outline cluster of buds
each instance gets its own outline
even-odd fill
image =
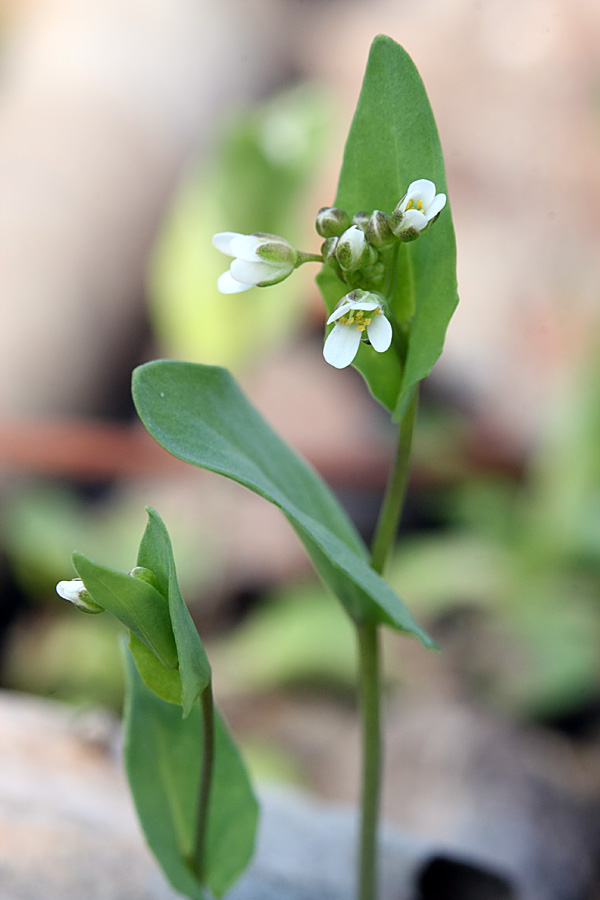
[[[424,178],[412,183],[391,214],[376,209],[372,213],[358,212],[351,221],[345,211],[334,207],[323,207],[317,215],[316,231],[325,239],[321,249],[324,262],[336,270],[341,279],[350,284],[376,285],[382,282],[385,275],[385,266],[380,259],[381,253],[398,242],[413,241],[432,224],[446,204],[446,195],[442,193],[437,194],[434,183]]]
[[[420,179],[412,183],[391,214],[376,210],[371,213],[357,212],[351,220],[346,211],[333,207],[322,208],[317,215],[316,230],[324,240],[319,255],[299,252],[285,238],[260,232],[249,235],[227,232],[214,235],[213,243],[215,247],[233,258],[229,269],[218,278],[218,291],[227,294],[242,292],[254,287],[265,287],[284,281],[299,265],[309,261],[318,261],[330,266],[350,289],[326,322],[334,325],[325,342],[324,356],[329,363],[341,369],[353,361],[361,342],[369,343],[378,353],[387,350],[392,341],[392,325],[385,315],[386,303],[382,290],[390,267],[389,251],[400,242],[414,241],[434,222],[446,204],[446,194],[436,192],[435,184],[427,179]]]

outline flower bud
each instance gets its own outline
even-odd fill
[[[420,232],[415,226],[401,210],[397,209],[390,215],[390,224],[392,232],[397,239],[403,242],[411,242],[419,237]]]
[[[374,263],[377,257],[376,251],[368,242],[364,233],[355,224],[343,233],[343,234],[338,240],[336,248],[336,258],[342,269],[349,271],[354,271]]]
[[[384,283],[387,273],[387,267],[383,262],[378,261],[376,263],[361,270],[361,273],[367,283],[372,287],[376,286],[379,287]]]
[[[351,224],[348,214],[343,210],[333,207],[324,207],[319,210],[316,220],[316,229],[318,234],[324,238],[339,237]]]
[[[367,238],[371,244],[377,248],[386,247],[394,243],[395,239],[390,223],[390,217],[385,213],[379,210],[375,210],[369,219],[365,231]]]
[[[335,255],[338,242],[338,238],[333,236],[326,239],[321,246],[321,254],[325,264],[329,264],[333,261],[337,262]]]
[[[219,277],[217,285],[219,292],[229,294],[245,291],[254,286],[262,287],[276,284],[288,277],[295,268],[298,254],[289,242],[280,236],[259,232],[248,235],[231,232],[224,232],[213,235],[213,245],[222,252],[234,257],[229,270]]]
[[[158,583],[155,574],[151,570],[141,566],[135,566],[129,573],[130,576],[145,582],[158,590]]]
[[[363,231],[365,231],[367,225],[370,217],[368,212],[363,211],[359,211],[354,215],[352,220],[352,224],[355,225]]]
[[[56,591],[60,597],[72,603],[78,609],[82,612],[89,614],[98,614],[104,612],[104,608],[95,603],[85,588],[83,581],[79,577],[71,580],[59,582],[56,587]]]

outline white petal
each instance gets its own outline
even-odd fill
[[[374,349],[378,352],[384,352],[389,348],[392,338],[392,329],[391,324],[385,315],[381,314],[372,318],[371,322],[367,327],[367,336]]]
[[[229,270],[227,270],[217,279],[217,287],[220,293],[227,294],[232,294],[245,291],[254,286],[253,284],[245,283],[241,282],[234,278]]]
[[[234,259],[231,264],[230,270],[234,278],[247,284],[256,285],[260,283],[269,282],[283,279],[291,272],[293,267],[288,264],[283,265],[279,265],[260,260],[253,261],[249,261],[238,259]]]
[[[436,191],[435,184],[431,181],[427,179],[420,179],[410,184],[407,195],[416,204],[419,199],[426,210],[430,203],[431,204],[435,196]]]
[[[428,221],[435,217],[444,207],[446,203],[447,198],[444,192],[436,195],[434,199],[426,211]]]
[[[350,326],[345,326],[338,323],[334,327],[326,339],[323,351],[324,359],[331,365],[339,369],[347,367],[353,360],[357,353],[361,338],[361,334],[356,327]]]
[[[413,228],[417,231],[421,231],[426,225],[428,220],[426,215],[422,212],[413,208],[408,210],[404,214],[404,218],[402,221],[402,230]]]
[[[230,256],[236,256],[235,252],[230,248],[233,240],[241,236],[239,233],[230,232],[216,233],[211,240],[216,249]]]
[[[82,580],[78,578],[67,581],[60,581],[56,586],[56,592],[60,597],[73,603],[79,603],[79,595],[85,588]]]
[[[366,235],[355,225],[353,225],[342,234],[340,238],[340,242],[347,242],[349,245],[353,256],[359,257],[362,252],[366,241]]]
[[[265,241],[265,238],[253,234],[249,235],[240,234],[236,236],[231,245],[232,254],[241,259],[247,261],[254,261],[258,259],[257,250]]]

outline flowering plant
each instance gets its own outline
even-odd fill
[[[367,548],[349,518],[320,477],[273,432],[243,395],[230,374],[222,368],[161,360],[142,365],[133,374],[133,395],[138,413],[150,434],[174,456],[239,482],[278,507],[293,526],[321,578],[346,611],[357,632],[364,757],[357,898],[374,900],[377,895],[377,833],[381,760],[379,632],[382,625],[419,639],[426,648],[434,644],[382,576],[403,507],[419,382],[428,375],[442,349],[446,327],[457,302],[454,234],[445,193],[436,190],[445,183],[443,160],[433,116],[420,78],[409,56],[389,38],[379,36],[373,42],[359,103],[350,131],[334,205],[319,210],[315,226],[322,241],[319,253],[300,252],[283,237],[262,233],[220,232],[213,237],[215,247],[234,259],[219,280],[220,292],[230,294],[279,284],[307,261],[322,264],[317,280],[326,307],[328,332],[324,345],[324,360],[339,369],[352,364],[362,373],[374,398],[387,410],[398,427],[398,444],[372,545]],[[257,804],[244,764],[213,701],[211,669],[204,647],[181,595],[169,535],[157,512],[150,509],[135,568],[127,575],[102,566],[78,552],[72,557],[78,578],[58,585],[59,594],[87,613],[112,612],[128,629],[125,759],[130,784],[146,839],[174,887],[191,898],[221,897],[243,871],[252,854],[257,820]]]

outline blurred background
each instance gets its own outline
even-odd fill
[[[70,554],[75,548],[112,567],[130,570],[145,523],[144,505],[156,507],[172,533],[182,588],[214,661],[217,694],[258,774],[309,788],[331,799],[355,802],[358,759],[353,693],[355,651],[352,634],[336,604],[319,586],[295,537],[277,511],[239,487],[170,459],[137,424],[129,393],[131,368],[158,355],[229,366],[263,414],[323,474],[368,540],[386,477],[393,434],[355,371],[333,371],[321,359],[324,313],[309,266],[273,290],[221,297],[215,283],[228,261],[211,247],[211,234],[223,230],[276,232],[308,252],[319,248],[313,215],[333,200],[343,147],[373,36],[385,32],[408,49],[423,77],[440,130],[458,246],[460,306],[450,327],[443,357],[425,387],[408,503],[389,580],[443,649],[436,655],[394,635],[385,635],[389,762],[383,801],[387,818],[416,834],[466,842],[511,865],[517,850],[495,838],[498,821],[551,823],[542,847],[572,890],[553,897],[592,897],[600,810],[600,103],[600,8],[594,0],[372,0],[252,0],[5,0],[0,5],[0,686],[118,712],[122,697],[117,625],[107,617],[82,617],[56,597],[54,584],[71,576]]]

